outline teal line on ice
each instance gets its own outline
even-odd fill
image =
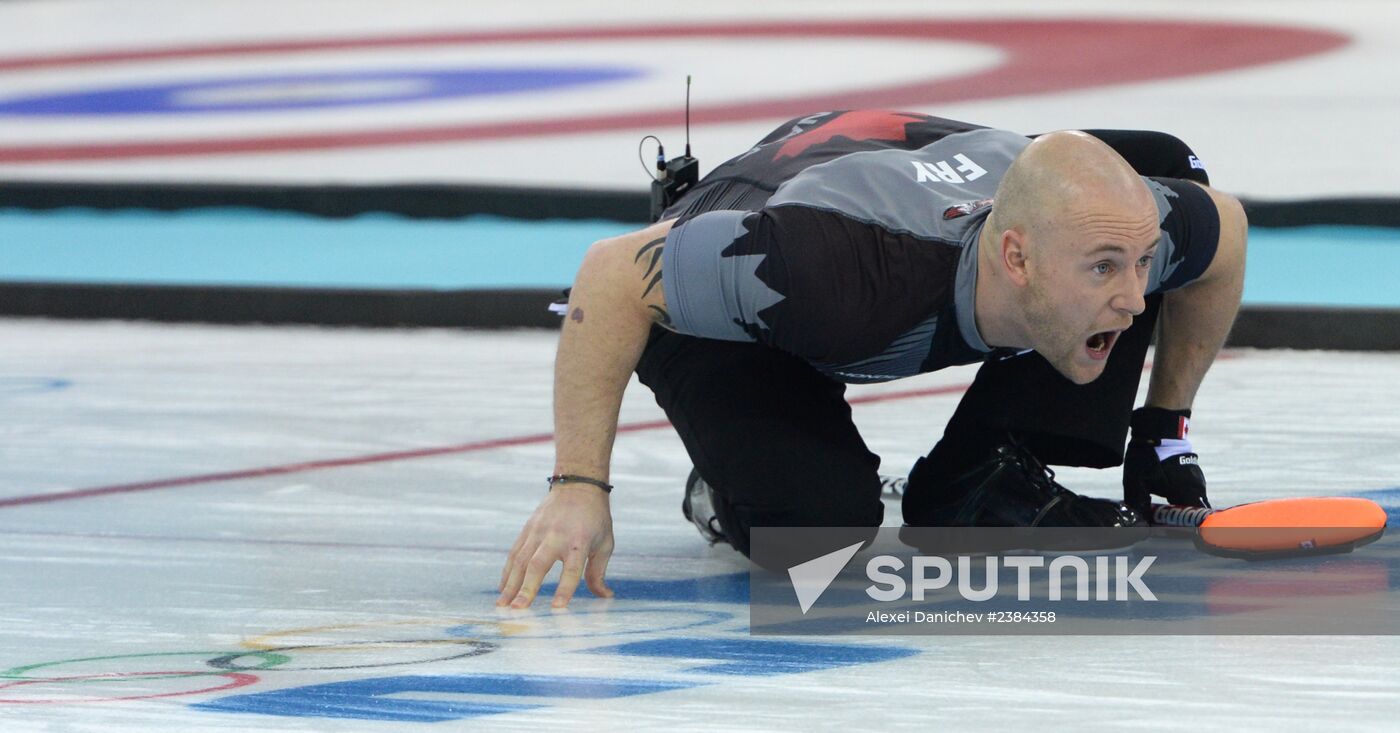
[[[521,221],[483,215],[455,220],[422,220],[378,213],[342,219],[248,209],[202,209],[170,213],[140,210],[103,211],[72,209],[47,212],[0,211],[0,281],[22,282],[160,284],[395,289],[438,289],[552,287],[570,282],[589,243],[636,228],[612,221]]]
[[[377,289],[447,289],[561,287],[569,283],[589,243],[635,229],[638,225],[599,220],[521,221],[483,215],[452,220],[425,220],[382,214],[336,219],[250,209],[222,208],[166,212],[142,210],[103,211],[75,209],[41,212],[0,209],[0,281],[19,282],[210,285]],[[1244,300],[1246,304],[1400,307],[1400,229],[1331,226],[1252,230]]]
[[[1366,307],[1389,308],[1400,307],[1400,229],[1375,227],[1311,226],[1291,228],[1254,228],[1250,230],[1244,297],[1245,304],[1295,305],[1300,304],[1342,307]]]

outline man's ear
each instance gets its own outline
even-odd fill
[[[1027,286],[1029,279],[1027,268],[1027,243],[1025,234],[1017,229],[1009,229],[1002,232],[999,239],[1000,249],[1000,260],[1009,280],[1014,284],[1020,287]]]

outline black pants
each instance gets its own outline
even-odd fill
[[[636,371],[674,425],[700,475],[715,489],[719,524],[737,550],[749,555],[749,530],[756,526],[878,526],[884,517],[878,474],[880,458],[868,449],[852,421],[844,385],[826,378],[801,359],[763,345],[689,337],[654,328]],[[1131,412],[1160,303],[1156,295],[1117,342],[1101,377],[1088,385],[1074,385],[1036,353],[984,363],[935,447],[911,471],[903,505],[905,523],[916,525],[927,506],[958,499],[946,493],[946,479],[985,459],[1011,433],[1047,464],[1100,467],[1120,465]],[[1207,182],[1205,171],[1191,167],[1192,151],[1179,139],[1160,133],[1136,131],[1088,131],[1111,145],[1142,175],[1183,178]]]

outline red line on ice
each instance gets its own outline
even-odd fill
[[[179,477],[70,490],[0,499],[0,508],[89,498],[203,484],[308,472],[320,470],[481,451],[515,446],[545,443],[553,441],[553,434],[538,434],[411,450],[390,452]],[[971,385],[963,384],[863,396],[850,399],[851,405],[943,395],[965,391]],[[665,419],[620,425],[617,433],[637,432],[670,427],[670,422]]]
[[[88,498],[202,484],[307,472],[325,469],[356,466],[551,442],[553,433],[537,434],[421,449],[390,452],[231,471],[87,488],[0,499],[0,508]],[[965,392],[971,384],[961,384],[883,393],[850,398],[848,402],[853,405],[937,396]],[[670,427],[669,421],[663,419],[620,425],[617,433],[638,432]],[[1217,361],[1233,359],[1237,355],[1222,351],[1217,357]],[[1150,370],[1153,364],[1149,361],[1142,366],[1144,371]]]

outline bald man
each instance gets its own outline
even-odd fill
[[[759,526],[878,526],[883,520],[878,458],[862,441],[843,396],[846,383],[881,382],[980,360],[984,364],[933,450],[913,467],[903,499],[903,523],[912,526],[1133,526],[1155,494],[1175,503],[1208,505],[1204,479],[1186,433],[1195,393],[1233,323],[1242,287],[1246,223],[1238,201],[1209,187],[1203,167],[1183,142],[1159,133],[1104,131],[1050,133],[1036,138],[918,114],[861,110],[819,114],[791,121],[706,177],[652,227],[591,246],[575,280],[560,340],[555,379],[556,463],[550,491],[522,530],[503,568],[498,604],[528,607],[553,565],[564,563],[553,605],[566,605],[583,578],[595,595],[611,595],[603,580],[613,547],[608,470],[622,393],[634,369],[668,415],[694,464],[682,508],[704,537],[749,554],[749,529]],[[1055,482],[1047,465],[1107,467],[1124,464],[1124,502],[1080,496]],[[1149,339],[1159,325],[1158,348],[1145,406],[1132,410]]]

